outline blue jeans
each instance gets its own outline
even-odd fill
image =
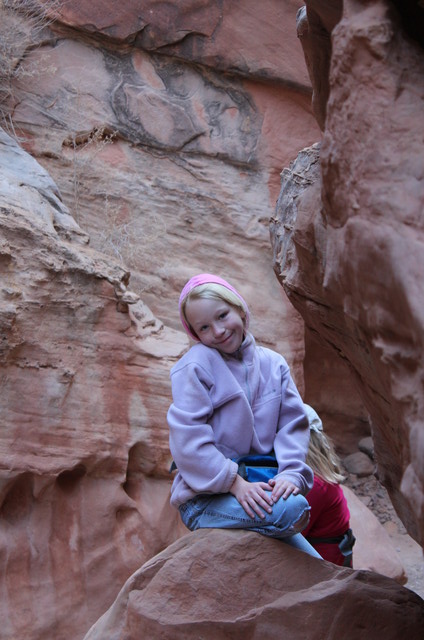
[[[280,498],[272,508],[272,513],[265,512],[265,519],[258,516],[251,518],[232,494],[199,494],[179,507],[179,511],[183,522],[187,528],[193,531],[200,528],[244,529],[256,532],[266,536],[281,539],[285,542],[315,557],[322,558],[299,532],[307,525],[310,507],[305,497],[299,494],[295,496],[291,495],[286,499]]]

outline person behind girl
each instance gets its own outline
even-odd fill
[[[280,539],[316,557],[321,557],[300,533],[309,520],[309,504],[304,496],[313,485],[313,472],[305,462],[309,437],[309,428],[304,406],[284,358],[272,350],[257,346],[249,330],[249,308],[237,290],[220,277],[210,274],[199,274],[190,279],[181,292],[179,303],[181,321],[188,335],[196,342],[171,369],[171,376],[173,401],[168,411],[169,437],[170,450],[177,470],[171,489],[171,504],[178,508],[183,522],[191,530],[202,528],[242,528]],[[252,453],[267,454],[275,452],[279,472],[268,482],[247,482],[238,473],[238,465],[233,459]]]
[[[321,419],[312,407],[305,404],[305,408],[309,419],[310,433],[309,449],[306,461],[314,472],[314,484],[307,496],[311,509],[310,521],[302,533],[323,558],[341,566],[347,566],[352,567],[352,548],[355,541],[350,525],[350,514],[346,499],[339,483],[343,482],[345,478],[342,473],[340,461],[336,453],[331,439],[324,433]]]

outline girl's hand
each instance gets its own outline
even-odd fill
[[[300,493],[300,489],[296,485],[290,481],[284,478],[278,479],[273,478],[267,482],[272,489],[271,498],[275,504],[281,496],[284,499],[288,498],[290,494],[297,495]]]
[[[230,493],[234,495],[249,517],[254,518],[256,513],[262,520],[265,516],[262,509],[271,514],[273,502],[271,496],[271,490],[268,483],[262,482],[249,483],[237,474],[233,484],[230,489]]]

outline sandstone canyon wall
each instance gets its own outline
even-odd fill
[[[401,3],[398,12],[393,4],[379,0],[364,3],[347,0],[342,2],[306,2],[306,10],[299,15],[298,27],[314,89],[314,110],[323,129],[322,143],[302,151],[290,167],[284,170],[276,215],[271,226],[275,270],[290,299],[301,314],[310,333],[329,346],[350,368],[371,419],[379,479],[388,490],[395,508],[411,535],[422,545],[424,538],[424,517],[423,338],[424,332],[423,291],[424,117],[424,55],[422,43],[416,37],[416,24],[408,31]]]
[[[1,545],[0,638],[25,640],[79,638],[113,601],[126,579],[143,563],[182,534],[175,511],[169,509],[169,460],[166,412],[170,397],[169,368],[189,344],[179,327],[176,304],[183,282],[196,270],[215,270],[237,283],[251,303],[254,330],[260,340],[286,354],[302,387],[303,323],[277,283],[272,267],[268,223],[280,186],[279,172],[301,149],[321,136],[310,109],[310,83],[295,30],[296,2],[186,2],[183,11],[177,3],[146,2],[142,19],[136,2],[45,2],[53,22],[38,22],[29,15],[15,16],[3,35],[13,50],[4,125],[11,135],[1,134],[1,350],[0,525]]]
[[[417,503],[409,509],[399,488],[400,476],[409,464],[409,478],[419,477],[420,424],[415,431],[389,383],[396,374],[396,389],[414,393],[413,379],[404,377],[395,354],[373,359],[377,346],[366,343],[369,359],[363,360],[364,338],[359,325],[345,311],[346,303],[356,304],[348,284],[360,278],[347,247],[344,271],[334,255],[339,246],[328,233],[332,217],[351,209],[337,201],[342,189],[329,180],[325,221],[320,215],[326,165],[313,144],[323,138],[324,148],[346,148],[351,126],[347,111],[343,135],[331,125],[331,101],[335,121],[343,112],[330,90],[322,95],[311,72],[313,91],[296,29],[297,2],[273,0],[158,2],[120,2],[45,1],[51,23],[36,23],[26,14],[19,23],[22,47],[14,58],[5,125],[13,136],[0,138],[1,309],[1,397],[3,422],[0,433],[1,639],[80,638],[112,604],[113,611],[127,605],[115,599],[128,577],[123,598],[138,581],[138,568],[184,533],[170,505],[166,411],[169,401],[169,368],[189,345],[179,328],[176,303],[181,286],[194,271],[213,270],[236,282],[251,304],[254,332],[260,341],[286,354],[300,388],[321,404],[339,429],[365,432],[370,411],[383,481],[392,478],[394,502],[414,536],[422,490],[416,481]],[[343,583],[371,582],[370,592],[413,611],[415,628],[420,618],[418,601],[397,586],[371,578],[323,569],[311,591],[313,598],[326,584],[336,599]],[[282,274],[285,293],[274,276],[268,224],[280,190],[280,173],[304,147],[308,165],[285,170],[274,227],[286,226],[287,261],[279,255],[274,268]],[[319,24],[319,34],[326,44],[341,15],[340,3],[332,2]],[[284,201],[291,181],[307,181],[304,192],[293,191],[305,220]],[[285,606],[266,597],[265,625],[278,624]],[[326,264],[338,287],[330,290],[320,277]],[[386,309],[380,305],[367,312],[374,328]],[[399,361],[419,378],[414,358]],[[396,609],[394,629],[410,624]],[[349,367],[357,379],[366,408],[352,385]],[[347,11],[338,28],[341,35],[353,16]],[[231,539],[224,549],[229,567],[233,556]],[[192,576],[202,566],[194,550]],[[331,50],[320,50],[329,70]],[[336,88],[349,94],[349,90],[334,75]],[[390,429],[380,419],[392,410]],[[221,537],[211,538],[215,552],[221,547]],[[254,558],[254,539],[245,545]],[[306,270],[298,266],[301,257],[307,259]],[[154,574],[148,564],[141,577]],[[369,292],[381,292],[372,280]],[[333,249],[331,261],[322,244]],[[308,328],[305,344],[302,314]],[[340,365],[333,348],[344,356]],[[155,571],[163,560],[152,560]],[[391,219],[392,228],[404,228]],[[368,226],[363,235],[371,242]],[[360,17],[362,4],[354,4]]]
[[[285,352],[302,386],[303,324],[282,290],[275,286],[267,224],[279,191],[281,170],[304,145],[313,143],[321,136],[310,108],[311,89],[301,46],[294,28],[297,2],[241,2],[194,0],[183,3],[144,2],[140,13],[139,3],[129,0],[123,3],[72,0],[46,6],[56,19],[50,29],[37,33],[38,45],[27,49],[12,91],[13,125],[26,150],[39,160],[59,185],[63,199],[82,228],[89,234],[91,246],[118,259],[131,273],[131,284],[158,317],[175,329],[180,329],[175,301],[185,281],[196,271],[217,271],[236,282],[251,301],[254,330],[262,341]],[[282,319],[277,329],[273,318],[277,315]]]
[[[167,430],[160,407],[168,400],[168,370],[173,358],[187,347],[182,334],[164,326],[127,286],[129,272],[86,245],[87,236],[75,222],[61,200],[56,185],[39,164],[2,131],[0,138],[0,203],[2,288],[0,318],[2,375],[1,379],[0,512],[1,565],[0,598],[1,638],[77,638],[115,596],[125,579],[145,561],[179,535],[177,517],[169,505],[169,480],[163,480],[168,463]]]

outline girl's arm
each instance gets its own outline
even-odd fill
[[[200,366],[192,364],[176,370],[171,376],[173,400],[167,415],[170,432],[169,440],[171,453],[179,471],[185,482],[197,493],[225,493],[229,491],[237,475],[238,467],[236,463],[222,454],[216,446],[213,429],[207,418],[213,414],[213,408],[208,389],[214,383],[210,375]]]
[[[274,442],[274,449],[279,465],[279,474],[275,477],[273,485],[273,497],[278,499],[281,495],[286,496],[296,492],[292,485],[300,491],[296,491],[306,495],[313,485],[313,473],[310,467],[305,463],[309,442],[309,425],[303,402],[292,378],[286,361],[281,366],[281,378],[282,390],[279,419],[276,436]]]

